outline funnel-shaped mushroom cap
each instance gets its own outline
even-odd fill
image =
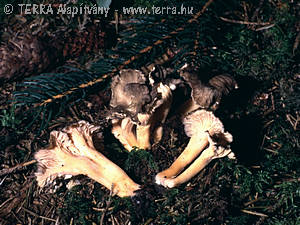
[[[223,75],[218,75],[210,79],[208,83],[213,87],[218,90],[221,94],[226,95],[228,95],[233,89],[237,89],[238,87],[238,85],[234,78],[229,75],[225,74],[221,74]]]
[[[215,89],[207,86],[200,81],[196,73],[185,70],[181,71],[181,75],[191,88],[192,89],[191,94],[191,96],[193,100],[199,107],[207,109],[212,106],[215,102],[215,98],[218,94],[218,91]]]
[[[50,134],[50,144],[48,148],[42,149],[35,154],[35,158],[38,162],[38,169],[36,173],[37,181],[40,187],[46,186],[45,184],[54,180],[57,176],[72,175],[85,175],[104,185],[106,188],[111,189],[113,194],[117,194],[121,197],[134,195],[134,191],[139,190],[139,185],[132,181],[122,169],[108,159],[94,148],[91,134],[98,128],[84,121],[80,121],[80,122],[67,127],[60,131],[52,131]]]
[[[204,110],[198,110],[191,113],[184,118],[183,121],[184,126],[186,135],[190,137],[191,137],[195,135],[202,135],[206,133],[204,132],[209,132],[210,136],[212,136],[219,133],[224,133],[224,128],[222,123],[212,112]]]
[[[71,174],[72,175],[78,175],[80,169],[76,169],[76,165],[76,160],[89,162],[89,158],[93,159],[95,155],[93,151],[87,151],[85,145],[90,148],[94,148],[91,134],[101,128],[93,125],[92,125],[85,121],[79,121],[79,122],[68,127],[62,130],[66,132],[53,131],[50,133],[50,137],[49,144],[48,148],[40,150],[35,154],[35,158],[38,162],[38,169],[35,175],[36,175],[39,186],[43,187],[47,182],[54,180],[58,176]],[[72,137],[75,142],[75,146],[71,141],[69,136],[72,132]]]
[[[141,71],[130,69],[120,70],[120,74],[114,77],[111,84],[112,95],[111,97],[110,106],[113,113],[121,114],[124,113],[123,117],[127,116],[136,117],[137,113],[141,111],[144,105],[151,100],[149,88],[146,84],[147,80],[145,76]]]
[[[232,135],[228,132],[224,132],[224,127],[221,121],[212,112],[204,110],[197,110],[186,116],[183,120],[185,132],[189,137],[195,136],[200,138],[204,138],[207,136],[206,132],[208,132],[209,141],[211,145],[213,144],[219,146],[215,149],[222,153],[225,149],[227,150],[229,145],[233,140]]]
[[[68,155],[73,155],[66,148],[66,152],[61,149],[59,142],[62,143],[68,139],[67,135],[61,132],[55,131],[50,132],[49,148],[40,150],[35,154],[35,158],[38,162],[38,168],[36,173],[35,173],[38,184],[41,187],[45,186],[48,183],[54,180],[57,176],[69,174],[70,170],[65,173],[62,169],[66,163],[66,158],[67,160]]]
[[[161,82],[157,83],[151,83],[148,76],[147,78],[141,71],[137,70],[129,69],[119,71],[121,75],[114,77],[111,85],[112,95],[110,105],[112,113],[111,118],[117,118],[122,119],[126,117],[130,117],[133,122],[143,122],[138,120],[138,114],[146,114],[150,116],[159,107],[166,101],[171,92],[170,88],[166,85],[163,85]],[[165,88],[168,93],[166,94]]]
[[[186,65],[181,69],[180,74],[192,89],[191,96],[194,102],[200,107],[205,109],[216,110],[219,106],[221,100],[224,95],[228,95],[232,90],[238,88],[237,82],[234,79],[234,78],[227,74],[215,76],[208,81],[208,83],[203,83],[199,78],[197,73],[189,66]]]
[[[112,85],[111,83],[112,96],[110,104],[110,113],[109,117],[112,121],[113,124],[112,131],[115,137],[120,140],[124,147],[130,151],[135,146],[144,149],[149,149],[151,145],[150,143],[152,138],[151,134],[154,132],[153,139],[156,143],[161,139],[162,133],[162,128],[161,124],[165,121],[172,103],[172,94],[169,86],[152,78],[150,73],[146,77],[141,71],[128,69],[126,70],[121,70],[119,75],[113,78]]]

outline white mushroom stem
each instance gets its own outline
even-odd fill
[[[214,159],[216,158],[220,158],[230,154],[232,150],[219,147],[218,149],[210,139],[210,144],[208,148],[204,150],[201,154],[185,171],[175,178],[168,178],[163,181],[165,187],[172,188],[188,181],[196,175],[207,165]]]
[[[116,194],[121,197],[130,196],[134,195],[134,191],[139,190],[139,185],[132,181],[128,175],[123,170],[100,153],[93,146],[88,122],[87,124],[77,124],[80,126],[75,126],[73,125],[60,132],[56,131],[51,132],[50,137],[50,146],[46,149],[39,150],[35,155],[35,157],[38,162],[38,170],[36,175],[39,186],[43,187],[47,182],[49,180],[54,180],[57,176],[66,175],[77,175],[82,174],[87,176],[102,184],[107,188],[112,190],[113,194]]]
[[[119,121],[114,119],[112,122],[112,132],[114,135],[129,152],[135,146],[142,149],[150,149],[152,140],[155,142],[161,141],[163,128],[161,125],[167,117],[172,100],[172,95],[171,90],[168,85],[164,85],[162,82],[156,83],[152,80],[150,75],[145,76],[141,71],[129,69],[120,70],[120,74],[114,77],[111,85],[112,95],[110,103],[111,108],[114,110],[121,111],[123,115],[126,111],[128,117]],[[140,121],[136,121],[137,118]]]
[[[160,184],[164,184],[165,179],[167,178],[171,178],[176,176],[188,165],[198,156],[207,145],[208,143],[208,135],[206,132],[206,134],[201,137],[200,137],[196,135],[191,137],[191,138],[187,146],[184,150],[180,155],[173,163],[169,168],[161,172],[156,175],[156,183]]]
[[[161,172],[156,175],[156,183],[170,188],[185,182],[192,178],[194,176],[201,170],[214,158],[219,158],[230,154],[231,150],[226,147],[232,141],[232,137],[230,133],[224,131],[223,125],[219,119],[212,114],[214,113],[204,110],[197,110],[184,118],[183,122],[185,126],[185,131],[188,136],[191,137],[187,147],[169,168]],[[220,147],[216,148],[216,143],[212,140],[211,136],[213,136],[216,135],[217,142],[220,142]],[[178,175],[188,164],[192,163],[182,174]],[[207,145],[209,147],[205,149]]]
[[[172,102],[172,93],[169,87],[161,84],[158,90],[161,94],[162,92],[162,96],[165,100],[164,104],[157,108],[154,115],[153,116],[152,122],[152,126],[151,130],[153,130],[153,139],[154,143],[158,143],[161,139],[163,135],[163,129],[162,124],[164,124],[170,110]]]
[[[138,143],[140,148],[145,149],[149,149],[151,146],[151,138],[153,138],[154,143],[158,143],[161,139],[163,134],[163,129],[162,125],[165,121],[169,112],[172,102],[172,93],[169,87],[160,83],[160,84],[157,88],[158,93],[160,93],[163,99],[159,100],[163,102],[158,106],[152,114],[140,113],[138,114],[138,118],[141,123],[141,125],[137,125],[136,131]]]
[[[138,124],[136,127],[136,133],[138,145],[139,148],[144,149],[149,149],[151,146],[150,140],[151,130],[151,124],[150,120],[152,119],[149,114],[143,114],[139,113],[138,116],[138,118],[141,123],[141,125]]]

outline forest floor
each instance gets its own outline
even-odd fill
[[[238,158],[235,160],[224,158],[213,161],[189,182],[172,189],[165,189],[154,184],[154,176],[171,164],[186,146],[188,139],[177,115],[170,115],[164,125],[164,135],[160,143],[155,145],[148,151],[138,149],[129,153],[123,149],[119,142],[110,134],[110,127],[105,118],[105,110],[108,108],[111,94],[109,88],[95,92],[77,103],[66,107],[59,117],[51,121],[48,127],[37,136],[36,131],[39,124],[35,123],[30,130],[24,131],[25,124],[18,119],[21,112],[15,111],[10,101],[19,81],[12,81],[0,87],[0,225],[18,224],[170,224],[300,224],[300,145],[299,141],[300,107],[300,91],[299,56],[299,5],[290,1],[272,1],[254,5],[239,0],[241,11],[257,14],[256,9],[260,6],[260,14],[255,17],[276,24],[272,27],[254,25],[249,22],[241,23],[241,19],[227,19],[220,16],[218,22],[226,27],[220,31],[222,35],[216,33],[216,43],[221,43],[215,58],[220,71],[228,72],[234,76],[239,85],[239,90],[233,93],[224,106],[216,113],[222,120],[226,128],[234,137],[232,148]],[[34,153],[48,144],[50,131],[59,129],[75,121],[86,120],[95,124],[108,125],[103,129],[104,141],[97,144],[102,153],[125,170],[132,179],[143,186],[143,191],[134,199],[111,196],[110,191],[98,183],[84,176],[78,176],[67,180],[57,179],[55,192],[54,185],[40,190],[35,179],[36,164],[33,160]],[[66,62],[66,65],[81,64],[81,59],[76,58]]]

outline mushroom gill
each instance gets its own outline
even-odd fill
[[[120,74],[113,78],[111,86],[112,95],[110,105],[110,115],[108,116],[112,122],[112,132],[114,135],[128,151],[132,150],[134,146],[144,149],[149,149],[151,146],[151,140],[157,142],[161,139],[162,133],[162,125],[167,117],[172,100],[172,96],[170,88],[162,83],[155,83],[154,80],[144,74],[140,70],[127,69],[120,71]]]
[[[132,181],[123,170],[96,150],[93,144],[92,137],[92,133],[99,128],[84,121],[81,121],[77,123],[65,128],[61,131],[52,131],[50,134],[50,141],[48,148],[42,149],[35,154],[35,158],[38,163],[38,169],[35,174],[39,186],[43,187],[48,183],[54,180],[57,176],[74,175],[85,175],[104,185],[106,188],[111,189],[113,194],[116,194],[121,197],[129,196],[133,196],[135,191],[139,189],[139,185]]]
[[[186,134],[190,137],[189,143],[180,155],[173,163],[170,167],[156,175],[156,183],[171,188],[186,182],[198,173],[212,160],[216,158],[220,158],[228,155],[231,159],[234,155],[231,151],[229,144],[232,142],[232,135],[224,130],[222,122],[211,112],[204,110],[196,110],[186,116],[183,120]],[[188,168],[179,175],[179,174],[186,166]]]

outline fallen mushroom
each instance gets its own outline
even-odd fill
[[[131,151],[135,146],[144,149],[149,149],[151,146],[151,139],[154,142],[158,142],[162,136],[162,125],[167,117],[172,100],[172,94],[169,87],[161,82],[157,83],[138,70],[128,69],[120,70],[120,74],[114,77],[111,84],[112,95],[110,103],[110,113],[109,117],[112,122],[112,132],[116,138],[120,141],[127,150]]]
[[[190,68],[186,64],[180,69],[180,74],[184,79],[188,83],[192,90],[191,94],[191,98],[186,102],[182,105],[180,113],[185,116],[188,113],[200,108],[203,109],[213,110],[213,111],[217,109],[223,96],[227,95],[234,89],[238,88],[237,82],[231,76],[226,74],[220,75],[213,77],[209,80],[207,84],[203,83],[198,77],[197,73]]]
[[[229,145],[232,141],[232,136],[229,132],[224,132],[224,128],[222,122],[211,112],[204,110],[197,110],[186,116],[183,121],[185,128],[185,132],[190,138],[188,145],[180,155],[169,168],[161,172],[156,175],[156,183],[167,187],[171,188],[188,181],[190,179],[198,173],[212,160],[216,158],[227,156],[233,159],[234,155]],[[188,165],[190,166],[182,173],[178,175]]]
[[[102,184],[107,188],[111,190],[113,194],[116,194],[121,197],[129,196],[133,196],[140,186],[133,181],[123,170],[96,150],[93,144],[92,137],[92,133],[99,128],[84,121],[82,121],[65,128],[61,131],[51,131],[50,136],[49,147],[45,149],[41,149],[34,155],[38,163],[38,171],[35,173],[39,187],[43,187],[48,183],[54,180],[56,177],[61,176],[77,175],[82,174],[87,176]]]

